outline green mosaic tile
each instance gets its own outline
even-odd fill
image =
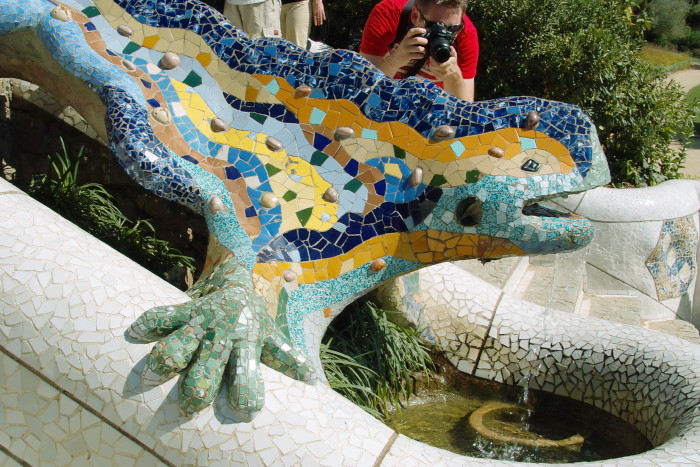
[[[433,176],[433,177],[429,184],[429,185],[434,186],[440,186],[446,183],[447,182],[446,178],[442,175],[441,174],[437,174]]]
[[[286,201],[288,202],[291,201],[297,197],[297,194],[294,192],[290,190],[288,190],[283,196],[282,198]]]
[[[474,183],[478,181],[479,180],[480,172],[479,170],[471,170],[466,173],[465,180],[466,183]]]
[[[320,151],[315,151],[312,156],[310,160],[311,165],[316,166],[320,166],[327,160],[329,156],[326,154]]]
[[[82,10],[82,13],[89,18],[93,18],[93,17],[101,15],[101,13],[97,7],[93,6],[90,6]]]
[[[138,44],[132,41],[131,40],[123,50],[122,53],[125,54],[131,54],[141,48],[141,45]]]
[[[296,214],[302,226],[305,226],[311,216],[313,209],[314,208],[308,208],[297,212]]]
[[[200,75],[193,71],[190,71],[190,72],[186,77],[183,82],[185,84],[193,88],[198,86],[202,84],[202,79]]]
[[[363,185],[361,181],[357,179],[354,179],[345,184],[344,189],[353,193],[356,193],[362,186]]]
[[[256,113],[251,113],[249,114],[252,119],[261,124],[262,124],[267,120],[267,116]]]
[[[265,164],[265,168],[268,174],[268,175],[272,176],[282,171],[278,168],[273,165],[268,163],[269,164]]]

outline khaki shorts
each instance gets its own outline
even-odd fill
[[[280,0],[266,0],[262,2],[248,5],[233,5],[226,2],[224,8],[224,15],[233,25],[242,30],[252,37],[281,37],[280,14],[281,16],[281,4]]]
[[[284,38],[306,49],[310,28],[310,5],[308,0],[299,1],[282,5],[281,25],[282,35]]]

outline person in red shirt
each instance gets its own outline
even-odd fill
[[[414,64],[424,58],[427,53],[428,39],[422,36],[427,31],[426,27],[434,27],[434,23],[442,23],[456,37],[450,49],[450,57],[443,64],[432,58],[426,60],[417,75],[431,81],[457,97],[471,102],[474,98],[474,83],[479,50],[478,38],[476,29],[465,13],[468,0],[382,0],[372,10],[365,25],[359,49],[361,55],[386,74],[398,79],[404,77]],[[402,37],[400,34],[402,11],[406,8],[407,13],[409,7],[407,31]]]

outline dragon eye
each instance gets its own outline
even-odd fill
[[[483,202],[476,197],[470,196],[460,202],[457,207],[455,213],[456,221],[461,225],[467,227],[472,227],[481,223],[483,210]]]

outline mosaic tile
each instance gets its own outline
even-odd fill
[[[375,296],[389,306],[403,311],[406,295],[419,297],[418,313],[413,321],[430,327],[430,336],[447,351],[451,361],[464,372],[486,379],[543,390],[585,402],[620,417],[639,429],[657,447],[643,454],[601,462],[601,465],[663,465],[667,462],[680,465],[693,465],[691,459],[698,456],[697,446],[692,443],[700,434],[699,406],[700,396],[700,369],[695,362],[700,351],[700,346],[639,328],[547,309],[517,299],[479,280],[452,263],[431,267],[409,275]],[[413,441],[399,437],[387,456],[385,465],[424,465],[426,458],[436,462],[440,457],[419,444],[407,448]],[[479,459],[450,459],[457,465],[478,465]],[[401,281],[414,281],[410,290],[401,286]],[[465,291],[474,291],[472,300],[464,301]]]
[[[680,219],[665,221],[660,234],[658,244],[647,260],[646,265],[655,280],[659,300],[663,300],[680,297],[686,293],[691,282],[695,279],[697,266],[695,261],[698,243],[698,233],[694,221],[690,216]]]
[[[68,1],[71,21],[51,20],[52,1],[0,1],[0,34],[21,28],[37,28],[39,39],[67,72],[83,80],[104,102],[109,145],[129,176],[158,195],[184,204],[205,217],[213,238],[234,256],[193,291],[194,300],[183,306],[151,309],[131,326],[131,337],[157,341],[147,367],[167,377],[187,367],[189,373],[179,377],[180,407],[189,415],[216,401],[222,381],[229,379],[227,395],[240,421],[264,409],[260,361],[301,380],[314,380],[310,360],[296,348],[308,350],[330,318],[342,306],[388,279],[425,265],[462,258],[487,258],[566,251],[587,245],[593,235],[590,221],[529,206],[537,201],[607,183],[609,175],[593,123],[578,107],[536,98],[516,97],[466,104],[421,80],[392,81],[351,51],[338,50],[313,54],[276,39],[250,39],[205,5],[183,1],[122,0]],[[489,302],[472,327],[446,333],[461,336],[453,345],[457,365],[496,380],[510,381],[523,375],[517,359],[502,368],[484,366],[488,358],[497,358],[499,348],[489,332]],[[104,343],[103,322],[76,321],[86,342]],[[253,451],[244,440],[241,460],[277,459],[280,447]],[[528,349],[539,344],[534,333],[507,321]],[[135,410],[126,399],[113,410],[127,421]],[[356,447],[379,455],[384,444],[366,440]],[[539,385],[556,391],[553,375],[533,376]],[[331,453],[326,447],[313,448],[309,437],[308,451],[324,461]],[[537,129],[523,128],[530,111],[541,115]],[[214,459],[199,451],[179,460],[186,463]],[[583,399],[601,389],[592,383],[580,389]],[[291,342],[276,329],[276,322],[287,322]],[[16,344],[27,357],[33,350],[29,341]],[[659,423],[657,438],[662,438],[670,427]],[[215,118],[224,122],[225,132],[211,126]],[[555,370],[556,359],[548,358],[544,366]],[[83,383],[69,382],[71,392]],[[443,139],[447,127],[455,136]],[[127,422],[124,430],[139,430]],[[602,362],[583,362],[593,368]],[[300,430],[297,440],[308,440]],[[591,355],[603,355],[595,346]],[[659,389],[650,385],[648,396]]]

